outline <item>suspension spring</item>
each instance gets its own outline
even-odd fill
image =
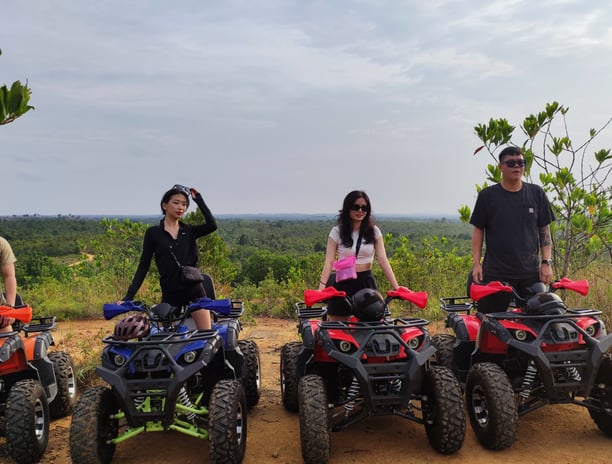
[[[531,386],[532,386],[537,374],[537,369],[533,360],[530,360],[524,375],[522,386],[522,390],[519,395],[525,399],[526,399],[530,396],[531,390]]]

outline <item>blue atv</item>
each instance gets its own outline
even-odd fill
[[[162,303],[150,307],[140,302],[127,302],[104,305],[104,317],[110,319],[121,314],[130,313],[115,325],[114,334],[103,339],[102,365],[96,368],[96,374],[108,383],[110,387],[92,387],[84,392],[75,408],[70,429],[70,450],[72,462],[105,463],[111,462],[117,445],[144,432],[161,432],[172,430],[197,438],[209,440],[211,463],[242,463],[246,447],[247,425],[247,410],[258,402],[260,394],[259,353],[255,342],[237,339],[241,326],[238,319],[244,310],[242,302],[226,299],[214,300],[202,298],[187,306],[178,308]],[[209,309],[216,319],[211,330],[199,331],[193,328],[193,321],[188,317],[191,310]]]

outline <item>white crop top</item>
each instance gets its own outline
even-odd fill
[[[333,241],[337,243],[337,249],[338,259],[340,259],[355,255],[356,247],[356,243],[359,236],[358,230],[352,233],[353,243],[352,248],[347,248],[342,244],[339,231],[339,226],[337,225],[332,228],[329,234],[329,236]],[[375,252],[374,243],[365,243],[362,237],[362,241],[357,258],[356,264],[372,264]],[[378,227],[379,226],[374,225],[374,241],[375,241],[382,237],[382,233]]]

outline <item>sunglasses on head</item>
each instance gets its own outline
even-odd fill
[[[368,211],[368,206],[366,205],[359,205],[355,204],[351,206],[351,210],[356,211],[361,211],[359,210],[366,212]]]
[[[521,159],[522,160],[508,160],[501,163],[501,164],[505,164],[507,167],[512,168],[518,165],[520,167],[525,167],[526,163],[526,161]]]
[[[179,184],[175,184],[172,188],[171,190],[175,190],[182,193],[186,194],[188,198],[191,194],[191,192],[189,188]]]

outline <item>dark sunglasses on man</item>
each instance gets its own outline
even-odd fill
[[[504,161],[500,164],[505,164],[507,167],[512,168],[518,165],[520,168],[525,167],[526,163],[526,161],[521,159],[519,160],[510,160]]]

